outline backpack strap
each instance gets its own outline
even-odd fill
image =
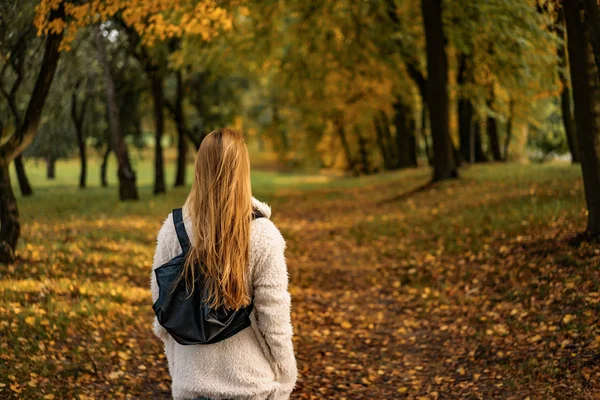
[[[190,241],[186,231],[185,226],[183,221],[182,208],[178,208],[172,210],[173,220],[177,236],[182,249],[182,253],[187,253],[190,247]],[[258,212],[254,211],[252,214],[252,219],[264,218],[264,216]]]
[[[185,226],[183,221],[182,208],[172,210],[173,220],[177,236],[182,249],[182,253],[187,253],[190,247],[190,241],[186,231]]]

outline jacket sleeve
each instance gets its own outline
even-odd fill
[[[172,217],[169,215],[163,225],[157,236],[157,244],[153,260],[153,265],[151,275],[151,285],[152,303],[154,304],[157,300],[159,296],[159,288],[154,270],[170,260],[174,255],[172,256],[167,242],[169,222],[172,226]],[[153,329],[154,334],[164,342],[169,336],[168,332],[160,325],[156,316],[154,316]]]
[[[281,400],[288,399],[294,388],[297,378],[297,369],[292,340],[293,332],[291,321],[291,297],[288,291],[288,274],[284,254],[285,242],[280,233],[271,221],[265,220],[260,226],[264,231],[259,245],[262,250],[262,254],[257,263],[254,276],[254,307],[258,327],[264,337],[275,364],[277,379],[281,386],[280,390],[275,394],[275,400]]]

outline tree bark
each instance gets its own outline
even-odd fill
[[[422,0],[422,11],[426,38],[428,99],[431,133],[433,144],[433,182],[458,177],[453,145],[450,138],[449,125],[447,79],[447,58],[445,50],[445,38],[443,30],[441,0]]]
[[[56,162],[56,158],[53,156],[46,156],[47,177],[48,180],[54,180],[56,176],[55,171]]]
[[[2,162],[0,165],[0,263],[12,263],[15,259],[15,251],[18,240],[20,236],[20,229],[19,214],[16,199],[12,187],[10,179],[8,164]]]
[[[80,165],[80,169],[79,188],[86,188],[87,172],[87,166],[86,141],[83,125],[87,101],[87,97],[82,103],[78,110],[77,103],[78,103],[77,98],[76,88],[72,94],[71,109],[71,116],[75,129],[76,137],[79,151]]]
[[[114,149],[118,162],[119,194],[122,201],[129,200],[138,200],[138,193],[136,183],[136,176],[130,164],[128,151],[122,135],[119,111],[114,82],[103,41],[99,27],[95,27],[95,39],[98,59],[104,73],[106,90],[107,104],[111,137],[111,147]]]
[[[492,116],[488,116],[486,122],[486,131],[488,136],[491,153],[494,161],[502,161],[502,157],[501,154],[498,134],[497,123],[496,119]]]
[[[475,147],[470,145],[473,143],[473,126],[472,122],[473,118],[473,109],[471,101],[465,98],[461,98],[458,102],[458,112],[459,134],[460,143],[459,146],[461,157],[465,162],[474,163],[475,161]]]
[[[368,154],[367,145],[367,141],[357,130],[355,133],[357,134],[359,148],[360,164],[360,171],[364,174],[369,174],[371,169]]]
[[[496,118],[490,115],[488,115],[486,119],[486,130],[488,137],[490,149],[492,156],[494,161],[502,161],[502,157],[500,147],[500,143],[498,134],[498,130]],[[487,100],[487,104],[488,108],[492,109],[495,99],[495,94],[492,86],[490,89],[490,95]]]
[[[390,130],[390,122],[386,113],[380,109],[379,116],[375,118],[378,138],[376,138],[384,159],[384,166],[386,170],[398,169],[398,157],[397,148],[394,144]]]
[[[463,93],[461,93],[458,103],[459,145],[460,157],[466,162],[472,163],[479,162],[485,162],[487,160],[484,154],[480,137],[475,136],[480,134],[475,129],[474,109],[472,101]],[[469,70],[468,57],[466,54],[461,54],[459,59],[458,83],[461,88],[471,80],[471,74]]]
[[[352,156],[349,144],[347,139],[343,122],[338,118],[335,122],[337,132],[339,136],[341,144],[345,154],[348,165],[349,170],[350,170],[355,174],[357,173],[356,164]]]
[[[589,38],[590,32],[582,21],[580,3],[570,0],[562,2],[567,30],[567,42],[570,65],[570,71],[573,93],[575,117],[585,195],[588,211],[588,217],[586,233],[592,236],[600,235],[600,84],[597,73],[598,67],[595,62]]]
[[[80,162],[80,169],[79,188],[83,189],[86,188],[87,178],[87,156],[86,152],[85,139],[80,139],[80,136],[78,132],[78,142]]]
[[[511,98],[509,101],[509,115],[506,128],[506,135],[504,143],[503,156],[503,161],[507,161],[509,156],[509,149],[513,134],[514,110],[514,100]]]
[[[386,144],[388,151],[391,163],[392,163],[392,168],[398,168],[398,154],[397,149],[393,142],[390,127],[390,121],[388,116],[385,112],[381,110],[380,115],[383,129],[382,131],[384,138],[384,143]]]
[[[86,150],[85,141],[78,141],[79,152],[80,162],[80,171],[79,188],[83,189],[86,188],[87,178],[87,157]]]
[[[164,164],[162,144],[162,138],[164,130],[164,100],[163,81],[161,73],[157,68],[147,71],[151,82],[151,90],[154,108],[155,130],[155,146],[154,169],[154,194],[161,194],[166,192],[166,188],[164,170]]]
[[[478,119],[473,120],[473,126],[472,130],[473,134],[473,149],[475,156],[475,162],[479,163],[488,161],[487,157],[483,149],[481,127]]]
[[[27,176],[22,157],[22,154],[20,154],[15,158],[14,163],[15,167],[21,192],[24,197],[33,195],[33,192]]]
[[[578,145],[577,142],[577,138],[575,121],[571,109],[571,95],[569,87],[564,84],[560,94],[562,116],[567,142],[571,156],[572,163],[575,164],[580,162]]]
[[[107,174],[108,157],[109,157],[111,150],[111,149],[110,145],[107,145],[107,147],[104,153],[102,163],[101,162],[100,174],[101,186],[104,187],[108,187]]]
[[[568,145],[570,152],[573,164],[579,163],[579,152],[578,148],[575,122],[571,107],[571,93],[569,79],[567,75],[567,64],[564,44],[560,43],[557,46],[558,70],[559,79],[562,85],[562,89],[560,94],[562,118]],[[561,39],[565,39],[564,30],[564,17],[562,12],[562,8],[559,8],[559,14],[557,18],[556,30]]]
[[[377,116],[373,118],[373,123],[375,128],[376,134],[376,141],[380,151],[384,166],[384,170],[390,170],[394,169],[395,165],[393,158],[390,153],[390,147],[386,140],[384,129],[384,122]]]
[[[177,164],[177,168],[175,182],[174,186],[176,187],[185,186],[185,181],[187,162],[187,149],[186,136],[184,131],[178,131],[178,145]]]
[[[177,168],[175,182],[174,186],[176,187],[185,185],[186,170],[187,163],[186,162],[187,154],[186,131],[185,114],[183,108],[183,102],[184,92],[182,75],[181,71],[177,71],[176,76],[176,94],[174,110],[175,118],[178,134],[178,145]]]
[[[427,133],[427,122],[428,120],[427,105],[425,101],[423,101],[421,112],[421,135],[424,142],[425,148],[425,152],[428,163],[429,166],[433,166],[433,161],[430,148],[429,141]]]
[[[596,66],[600,66],[600,11],[597,0],[582,0],[583,8],[585,11],[585,23],[587,31],[588,39],[595,62]],[[599,80],[600,80],[600,67],[595,70]]]
[[[416,139],[415,135],[416,125],[412,111],[409,107],[397,100],[394,105],[395,115],[396,137],[397,159],[397,164],[398,168],[416,167],[417,163]]]

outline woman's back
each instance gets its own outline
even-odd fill
[[[254,300],[254,309],[250,316],[251,326],[230,338],[214,344],[185,346],[179,345],[155,319],[154,332],[164,343],[172,381],[173,398],[178,399],[192,399],[199,396],[212,398],[253,399],[288,399],[296,379],[296,367],[291,340],[292,332],[290,317],[290,297],[287,289],[288,281],[287,270],[283,256],[285,243],[277,228],[270,220],[270,207],[253,198],[253,208],[264,217],[254,220],[251,225],[248,277],[248,289]],[[181,253],[171,213],[159,233],[153,267],[154,270]],[[184,225],[192,241],[191,221],[184,207]],[[152,274],[152,288],[153,302],[158,298],[158,289],[154,274]]]

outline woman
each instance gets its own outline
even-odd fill
[[[183,210],[183,222],[191,244],[181,276],[187,285],[194,286],[194,276],[202,275],[213,305],[235,310],[253,303],[249,327],[229,338],[213,344],[180,346],[155,319],[154,332],[164,343],[172,384],[173,399],[216,399],[273,400],[288,399],[295,385],[297,372],[292,342],[291,302],[288,290],[288,276],[284,256],[285,242],[277,228],[269,219],[271,212],[269,206],[254,199],[251,193],[249,155],[242,134],[231,130],[221,129],[210,134],[204,139],[196,156],[194,181]],[[182,252],[170,213],[158,235],[153,271]],[[159,289],[153,272],[151,286],[153,302],[159,298]]]

